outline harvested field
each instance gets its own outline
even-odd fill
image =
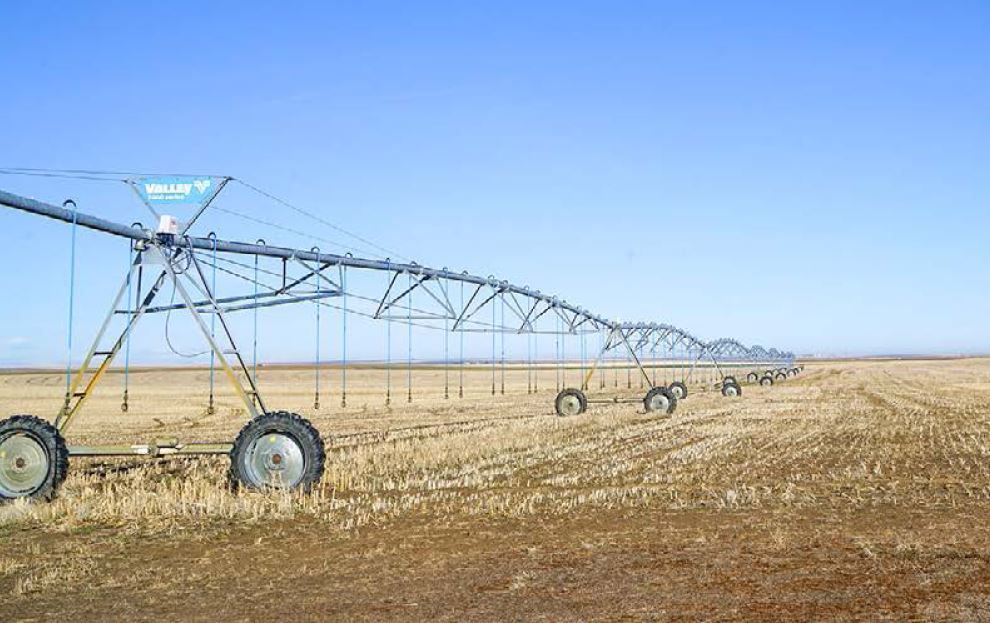
[[[553,372],[546,372],[537,395],[527,395],[525,372],[509,372],[506,395],[491,396],[491,370],[470,370],[465,398],[444,400],[442,370],[415,370],[413,402],[406,404],[404,372],[395,372],[391,409],[384,406],[381,370],[348,370],[348,408],[340,409],[338,370],[327,371],[323,410],[313,414],[312,369],[271,369],[260,372],[269,405],[309,416],[328,438],[328,471],[315,494],[233,493],[225,489],[226,459],[74,461],[60,496],[53,504],[14,504],[0,508],[0,620],[43,619],[71,611],[78,620],[142,619],[463,620],[903,619],[988,620],[990,614],[990,360],[963,360],[829,362],[809,365],[801,376],[769,388],[747,385],[739,400],[694,390],[671,417],[646,416],[639,405],[597,405],[580,417],[553,416]],[[222,394],[216,415],[204,415],[206,371],[156,370],[131,375],[131,411],[121,414],[119,387],[112,376],[70,434],[70,443],[135,441],[167,436],[206,440],[231,439],[245,418],[232,396]],[[0,376],[0,412],[51,415],[60,407],[61,375],[26,373]]]

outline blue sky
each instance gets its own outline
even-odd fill
[[[224,173],[251,181],[420,263],[490,274],[552,292],[610,317],[672,322],[708,339],[725,335],[805,353],[990,352],[987,230],[990,162],[990,5],[984,2],[689,3],[685,2],[408,3],[170,4],[4,5],[0,166]],[[68,227],[6,210],[0,212],[4,243],[0,248],[0,365],[56,363],[64,357]],[[88,339],[124,269],[126,245],[96,234],[81,234],[76,343]],[[133,195],[0,176],[0,187],[57,203],[71,195],[87,211],[129,222],[145,214]],[[297,359],[311,353],[288,316],[266,324],[266,359]],[[138,350],[138,359],[163,360],[162,333],[150,330]],[[359,339],[351,353],[375,357],[377,346]]]

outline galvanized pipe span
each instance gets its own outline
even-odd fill
[[[677,342],[703,351],[710,356],[735,356],[753,359],[767,358],[793,364],[794,354],[773,349],[751,349],[734,340],[724,338],[707,344],[680,328],[660,323],[624,323],[610,320],[567,302],[531,289],[491,278],[430,268],[413,263],[398,263],[315,251],[190,236],[183,236],[178,246],[204,251],[316,262],[323,265],[336,266],[411,274],[428,279],[443,279],[490,287],[500,293],[516,294],[574,314],[577,324],[590,323],[595,330],[620,330],[630,336],[644,337],[657,334],[677,336]],[[136,241],[150,241],[156,237],[153,232],[0,190],[0,205],[65,222]]]

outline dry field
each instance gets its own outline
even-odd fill
[[[338,371],[326,371],[322,411],[313,413],[312,370],[271,369],[260,372],[269,406],[303,412],[328,436],[328,470],[319,491],[308,497],[274,493],[233,494],[225,489],[226,459],[74,461],[60,496],[54,503],[0,506],[0,621],[63,618],[86,620],[548,620],[990,620],[990,360],[968,360],[833,363],[810,364],[803,375],[768,389],[747,385],[739,400],[695,391],[671,417],[646,416],[639,405],[596,405],[585,415],[567,419],[552,416],[553,372],[542,372],[539,395],[527,395],[525,373],[509,372],[506,395],[490,396],[490,370],[469,371],[466,397],[443,400],[442,371],[416,370],[413,403],[405,403],[405,371],[395,371],[391,410],[383,405],[382,371],[349,370],[347,409],[340,408]],[[206,372],[192,369],[133,373],[130,412],[120,413],[119,377],[113,377],[69,434],[70,442],[152,441],[156,436],[215,441],[232,437],[244,419],[243,410],[225,393],[215,416],[204,415]],[[0,413],[53,414],[59,407],[62,377],[57,374],[0,375]]]

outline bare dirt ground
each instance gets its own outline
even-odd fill
[[[0,621],[15,620],[353,620],[448,621],[861,620],[990,620],[990,360],[935,361],[833,362],[808,366],[804,374],[768,389],[747,385],[738,400],[695,390],[671,418],[646,415],[639,404],[597,406],[575,419],[552,416],[554,372],[543,371],[538,394],[526,394],[526,373],[509,371],[506,395],[490,396],[490,371],[469,370],[465,398],[443,398],[443,371],[415,371],[413,403],[405,403],[405,376],[395,371],[391,409],[383,407],[382,371],[349,371],[348,408],[339,408],[339,371],[327,371],[323,409],[314,414],[311,370],[262,370],[269,406],[304,412],[329,438],[328,472],[314,496],[226,491],[224,459],[75,461],[59,498],[51,504],[14,504],[0,508]],[[178,370],[133,374],[131,411],[120,413],[119,378],[113,378],[69,435],[70,443],[150,440],[159,435],[206,440],[229,439],[243,422],[244,411],[225,393],[217,415],[204,415],[205,371]],[[0,375],[0,413],[54,414],[60,404],[59,374]]]

